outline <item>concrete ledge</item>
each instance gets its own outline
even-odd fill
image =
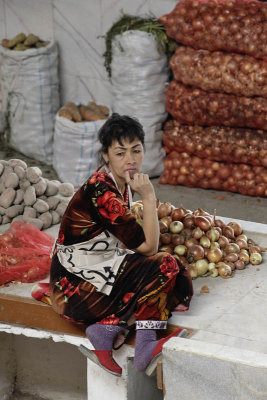
[[[193,398],[198,398],[198,400],[262,400],[267,398],[267,382],[266,378],[267,368],[267,355],[251,351],[243,350],[222,345],[200,342],[179,338],[173,338],[165,344],[163,352],[163,367],[164,381],[166,393],[165,400],[174,400],[178,399],[189,400]]]

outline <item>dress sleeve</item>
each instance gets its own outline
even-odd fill
[[[87,183],[85,189],[87,197],[90,203],[90,207],[92,211],[92,217],[97,223],[101,225],[120,240],[128,249],[134,249],[141,245],[145,240],[145,236],[142,227],[136,220],[135,216],[129,209],[120,193],[112,180],[107,173],[96,173]]]

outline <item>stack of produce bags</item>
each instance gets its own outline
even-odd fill
[[[266,22],[267,4],[256,1],[235,0],[230,2],[210,0],[205,1],[181,0],[170,14],[162,16],[160,20],[165,26],[168,35],[181,44],[171,59],[170,64],[174,77],[168,88],[166,107],[173,119],[164,124],[163,142],[167,153],[164,170],[159,183],[180,184],[192,187],[200,187],[237,192],[249,195],[267,197],[267,26]]]

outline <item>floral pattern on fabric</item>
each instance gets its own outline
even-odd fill
[[[178,264],[176,260],[173,256],[169,255],[171,256],[166,256],[163,263],[160,267],[160,269],[163,275],[168,276],[166,277],[171,278],[174,276],[179,272],[179,268]]]
[[[113,314],[105,318],[98,322],[99,324],[110,325],[118,325],[119,323],[119,318]]]
[[[124,215],[126,211],[126,209],[122,204],[116,197],[116,194],[110,191],[106,191],[103,195],[98,197],[96,201],[97,201],[97,204],[99,211],[104,218],[110,219],[111,223],[114,223],[117,218]]]
[[[74,286],[70,283],[66,277],[65,277],[55,284],[63,293],[65,297],[65,302],[68,302],[71,297],[75,294],[76,294],[80,295],[80,291],[78,286]]]

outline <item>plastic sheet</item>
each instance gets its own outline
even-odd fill
[[[5,233],[0,236],[0,285],[13,281],[28,282],[32,282],[43,279],[49,274],[51,261],[50,254],[55,240],[53,236],[41,231],[33,226],[20,221],[16,221],[10,225],[9,229]]]
[[[164,24],[168,36],[185,45],[198,49],[206,49],[212,51],[221,50],[229,52],[248,54],[256,58],[267,58],[267,25],[266,21],[267,13],[267,4],[254,0],[203,0],[180,0],[171,13],[162,16],[158,20]]]
[[[173,120],[169,120],[164,124],[163,141],[166,153],[170,153],[171,151],[184,152],[195,155],[201,158],[206,158],[217,161],[240,163],[245,163],[253,165],[260,165],[267,168],[267,132],[260,130],[255,130],[247,128],[234,128],[219,126],[207,127],[187,125],[183,125],[178,122]]]
[[[267,62],[265,61],[256,59],[250,56],[238,54],[221,52],[219,51],[211,52],[207,50],[196,50],[192,48],[180,46],[170,60],[170,66],[173,72],[175,80],[187,85],[198,87],[206,91],[226,93],[249,97],[254,96],[267,97]]]
[[[244,97],[227,94],[207,92],[200,89],[184,85],[173,80],[168,87],[166,98],[166,109],[174,119],[184,124],[206,126],[219,126],[246,127],[267,130],[267,99],[260,97]]]
[[[164,162],[164,171],[160,178],[159,183],[163,184],[182,185],[190,187],[230,191],[252,196],[267,197],[267,168],[260,166],[254,166],[247,164],[240,164],[219,162],[206,159],[202,159],[196,156],[190,155],[186,152],[180,153],[173,151],[166,158]]]

